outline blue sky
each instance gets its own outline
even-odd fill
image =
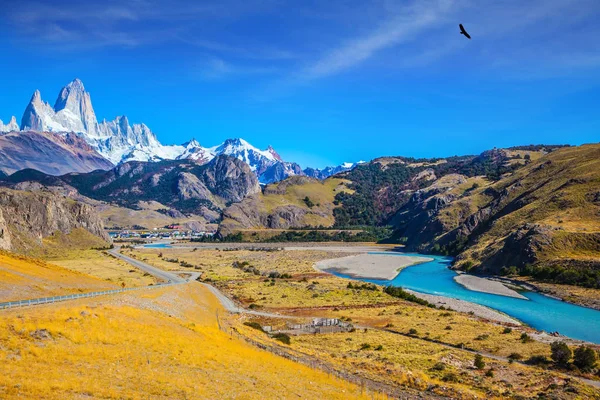
[[[242,137],[261,149],[270,144],[287,160],[318,167],[387,155],[427,157],[477,153],[489,148],[534,143],[587,143],[600,141],[600,17],[600,3],[596,0],[471,0],[341,1],[225,0],[210,2],[173,0],[39,1],[4,0],[0,12],[0,52],[2,59],[0,118],[6,122],[14,114],[19,119],[34,90],[40,89],[45,100],[53,104],[60,88],[77,76],[86,84],[99,120],[126,114],[132,122],[145,122],[165,144],[182,143],[194,137],[207,147],[231,137]],[[474,39],[469,41],[458,33],[458,23],[463,23]]]

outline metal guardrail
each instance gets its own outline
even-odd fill
[[[137,290],[158,288],[181,284],[186,282],[176,282],[172,283],[158,284],[155,285],[131,288],[124,288],[98,292],[94,292],[48,297],[24,300],[20,300],[0,303],[0,310],[5,309],[30,306],[44,304],[59,302],[83,298],[97,297],[98,296],[115,294]]]

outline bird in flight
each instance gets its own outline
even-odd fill
[[[466,38],[471,39],[471,37],[466,31],[463,25],[461,24],[459,24],[460,31],[461,35],[462,33]]]

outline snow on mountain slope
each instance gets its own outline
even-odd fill
[[[85,140],[90,146],[113,164],[119,164],[130,161],[193,160],[199,164],[208,163],[218,155],[229,155],[246,163],[263,184],[275,182],[294,175],[306,175],[322,179],[339,172],[353,168],[356,164],[346,163],[337,167],[329,167],[322,170],[307,168],[304,172],[298,164],[283,161],[280,155],[270,146],[265,150],[260,150],[241,138],[229,139],[217,146],[205,148],[194,139],[182,145],[164,145],[159,142],[155,134],[144,124],[131,124],[126,116],[120,116],[111,121],[104,120],[99,123],[93,108],[90,95],[80,80],[75,79],[61,90],[53,107],[42,99],[39,90],[35,91],[25,111],[21,121],[21,130],[29,130],[39,132],[73,132]],[[0,132],[19,130],[14,117],[8,125],[0,124]]]
[[[20,131],[19,126],[16,120],[16,117],[13,116],[8,123],[9,124],[4,124],[2,120],[0,120],[0,133],[11,132]]]
[[[246,141],[240,138],[228,139],[220,145],[207,149],[214,154],[223,154],[235,157],[247,163],[252,170],[256,172],[260,165],[266,161],[271,164],[281,160],[276,158],[276,152],[267,150],[263,151],[253,146]]]
[[[115,164],[132,160],[143,161],[156,161],[164,159],[175,159],[184,151],[184,146],[165,146],[160,143],[153,132],[145,124],[136,124],[130,125],[126,116],[118,117],[111,121],[104,121],[98,123],[91,101],[90,95],[85,89],[83,84],[79,79],[75,79],[61,90],[54,107],[42,100],[40,92],[36,90],[22,118],[21,129],[26,130],[58,132],[73,132],[80,135],[102,155]]]

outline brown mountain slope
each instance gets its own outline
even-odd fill
[[[93,149],[80,137],[72,133],[61,134],[45,132],[22,131],[24,132],[12,132],[0,135],[0,169],[7,174],[27,168],[35,169],[51,175],[60,175],[71,172],[88,172],[99,169],[107,170],[113,167],[112,163],[103,157]]]

